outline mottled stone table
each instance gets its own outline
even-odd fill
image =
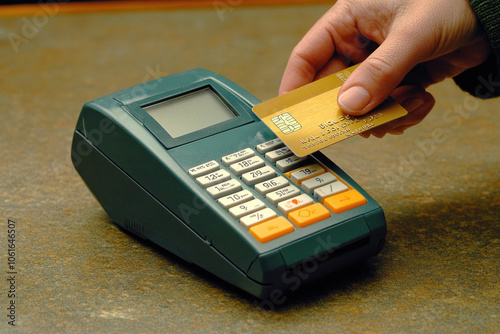
[[[0,18],[0,145],[1,151],[0,174],[0,241],[2,252],[0,267],[0,332],[8,328],[9,303],[8,220],[15,221],[15,328],[19,333],[94,332],[128,333],[141,332],[245,332],[392,333],[413,332],[436,333],[498,333],[500,322],[500,255],[499,100],[482,101],[469,98],[449,80],[430,88],[437,101],[434,111],[418,126],[408,130],[403,136],[354,138],[323,150],[356,180],[384,207],[389,231],[386,246],[380,255],[311,286],[304,286],[273,310],[258,307],[251,297],[150,244],[118,229],[95,201],[71,165],[69,153],[73,129],[83,102],[151,79],[156,76],[202,67],[217,72],[235,81],[263,101],[275,96],[291,48],[329,6],[310,6],[234,7],[162,11],[41,15]],[[435,128],[442,134],[435,138]]]

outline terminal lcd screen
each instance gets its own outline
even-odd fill
[[[143,107],[167,132],[173,139],[223,122],[233,118],[236,116],[219,97],[209,88],[207,87],[202,89],[151,105]]]

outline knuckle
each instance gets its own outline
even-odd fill
[[[369,71],[375,76],[382,79],[386,78],[388,79],[393,76],[395,66],[395,62],[391,59],[389,59],[375,56],[370,58],[369,62],[367,63]]]

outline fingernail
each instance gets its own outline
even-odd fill
[[[408,99],[402,103],[403,109],[404,107],[407,111],[411,112],[417,109],[423,105],[424,101],[423,99]]]
[[[339,97],[338,102],[340,107],[344,110],[351,113],[359,113],[367,106],[371,99],[371,97],[368,91],[362,87],[358,86],[355,86],[350,88]]]
[[[391,130],[387,133],[394,135],[400,135],[404,134],[404,130],[400,130],[395,129]]]

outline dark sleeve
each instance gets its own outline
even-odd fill
[[[488,98],[500,96],[500,2],[497,0],[470,0],[471,7],[475,12],[478,19],[489,40],[493,52],[487,61],[477,67],[470,69],[455,77],[454,79],[461,89],[479,98]]]

